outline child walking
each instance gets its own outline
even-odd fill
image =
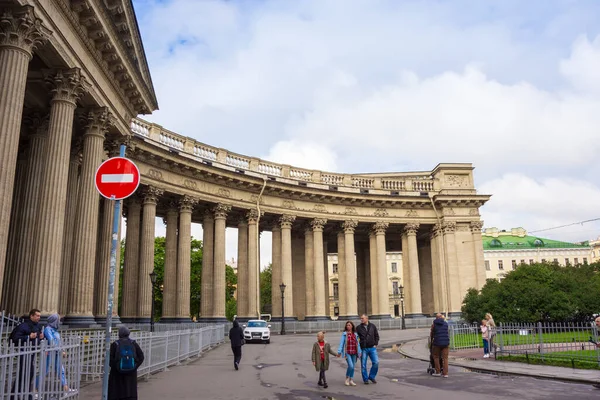
[[[481,324],[481,329],[483,342],[483,346],[484,354],[483,358],[489,358],[489,329],[487,325],[487,321],[484,319]]]
[[[318,385],[328,389],[328,386],[325,375],[325,371],[329,369],[329,354],[339,357],[337,353],[332,350],[329,343],[325,342],[325,332],[321,331],[317,333],[317,342],[314,343],[312,350],[312,362],[315,367],[316,371],[319,371],[319,378]]]

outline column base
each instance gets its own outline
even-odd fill
[[[360,318],[357,313],[356,315],[352,315],[340,316],[338,317],[338,321],[341,320],[359,320]]]
[[[194,322],[190,319],[192,318],[172,317],[162,317],[159,322],[162,323],[176,324],[181,323],[190,323]]]
[[[134,317],[120,317],[120,320],[122,324],[127,324],[134,323],[136,322]]]
[[[130,323],[141,324],[150,324],[151,320],[150,317],[137,317]]]
[[[330,321],[330,318],[326,316],[306,316],[305,319],[305,321]]]
[[[222,324],[226,324],[231,322],[224,317],[201,317],[198,321],[198,322],[203,323]]]
[[[113,316],[111,321],[111,325],[114,326],[120,325],[123,323],[119,317],[120,316]],[[96,323],[105,326],[106,324],[106,317],[104,316],[100,317],[95,317],[95,319]]]
[[[392,319],[392,318],[391,314],[377,314],[379,315],[375,315],[369,316],[369,319],[381,320],[386,319]]]
[[[418,313],[414,314],[407,314],[405,315],[405,319],[412,319],[421,318],[425,318],[427,317],[423,314],[419,314]]]
[[[236,320],[241,323],[244,322],[248,322],[250,320],[254,320],[258,319],[254,316],[237,316],[235,320]]]
[[[296,317],[286,317],[288,316],[284,317],[285,322],[294,322],[298,321]],[[276,322],[281,322],[282,320],[282,318],[280,317],[272,317],[271,321]]]
[[[98,324],[94,316],[69,316],[67,315],[64,319],[63,324],[72,327],[81,327],[83,326],[88,327],[93,326],[97,326]]]
[[[449,312],[447,318],[455,319],[459,319],[462,318],[462,312]]]

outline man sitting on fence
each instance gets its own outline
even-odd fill
[[[110,351],[110,368],[108,394],[108,400],[138,400],[137,389],[137,370],[144,360],[144,354],[138,344],[133,340],[129,338],[130,332],[127,327],[121,326],[119,329],[119,339],[111,344]]]
[[[20,351],[27,351],[38,345],[40,341],[44,339],[44,335],[41,326],[38,324],[41,317],[41,311],[33,308],[29,313],[29,318],[14,328],[9,337],[9,339],[15,347],[20,346]],[[27,395],[32,399],[31,390],[35,368],[35,353],[24,354],[19,356],[19,371],[17,377],[12,386],[12,394],[18,394]],[[21,398],[28,398],[26,397],[18,397]]]

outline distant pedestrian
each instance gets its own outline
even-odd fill
[[[483,358],[489,358],[489,329],[487,326],[487,322],[484,318],[481,323],[480,329],[481,329],[483,344],[483,348],[484,354]]]
[[[490,351],[494,351],[496,346],[495,342],[496,330],[496,325],[491,313],[486,313],[485,316],[486,322],[487,320],[486,324],[488,328],[488,335],[489,347]]]
[[[229,337],[234,358],[234,367],[237,371],[242,357],[242,347],[244,343],[244,336],[243,329],[239,325],[239,323],[236,318],[233,322],[233,326],[229,332]]]
[[[110,351],[110,368],[108,394],[108,400],[138,400],[137,387],[137,370],[144,361],[144,354],[138,344],[129,337],[130,333],[129,328],[122,326],[118,329],[119,339],[111,344]]]
[[[321,331],[317,333],[317,341],[313,344],[312,353],[311,357],[313,365],[319,373],[319,377],[318,386],[322,386],[324,388],[328,388],[325,372],[329,369],[329,354],[339,357],[339,355],[331,349],[330,343],[325,342],[325,332]]]
[[[448,325],[443,315],[438,312],[432,326],[433,348],[433,353],[435,372],[432,376],[443,376],[444,378],[448,378],[448,357],[450,340],[449,338]],[[440,356],[442,359],[442,371],[440,368]]]
[[[14,346],[19,346],[22,351],[30,350],[41,343],[39,342],[45,338],[40,324],[41,312],[37,309],[32,309],[29,313],[29,318],[14,328],[9,337],[9,339]],[[24,393],[30,393],[34,375],[36,358],[35,353],[25,354],[19,356],[19,371],[17,377],[12,385],[12,394]],[[28,396],[29,397],[16,395],[11,398],[23,399],[34,397],[30,394]]]
[[[376,378],[378,371],[379,363],[377,351],[377,347],[379,342],[379,336],[377,328],[374,324],[370,323],[367,315],[363,314],[361,317],[361,324],[356,329],[359,338],[362,356],[361,357],[361,370],[363,382],[365,384],[369,384],[369,381],[375,384],[377,383]],[[369,357],[371,360],[371,368],[369,372],[367,369],[367,361]]]
[[[338,356],[344,356],[347,362],[347,368],[345,382],[345,386],[357,386],[353,380],[357,358],[360,358],[362,352],[359,343],[359,337],[352,321],[348,321],[345,326],[345,330],[342,334],[338,349]]]
[[[596,317],[595,320],[596,330],[600,330],[600,316],[598,317]],[[600,384],[595,384],[593,385],[596,389],[600,389]],[[597,342],[596,345],[597,348],[600,348],[600,342]]]

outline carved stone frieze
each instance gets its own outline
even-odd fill
[[[408,210],[405,216],[411,218],[415,218],[419,217],[419,215],[418,211],[414,210]]]
[[[290,200],[284,200],[282,203],[281,207],[283,208],[290,209],[297,209],[296,205],[295,205],[294,201]]]
[[[231,193],[229,189],[223,188],[219,188],[217,191],[217,196],[226,198],[230,198],[231,197]]]
[[[419,223],[409,223],[405,225],[403,229],[404,233],[408,235],[416,235],[420,225]]]
[[[42,24],[42,20],[38,18],[35,14],[33,6],[24,6],[12,9],[4,9],[0,10],[0,46],[9,46],[20,49],[28,53],[29,57],[32,58],[32,51],[47,41],[52,32]]]
[[[326,213],[327,211],[326,206],[322,204],[317,204],[313,207],[313,211],[317,212]]]
[[[469,215],[472,216],[479,216],[479,212],[477,208],[471,208],[469,211]]]
[[[456,214],[453,208],[444,208],[443,211],[443,215],[446,216],[455,216]]]
[[[189,189],[195,190],[197,189],[197,185],[196,181],[189,179],[185,179],[184,182],[184,186]]]
[[[470,226],[467,224],[459,223],[461,224],[457,224],[456,229],[457,232],[470,232]]]
[[[352,207],[346,207],[344,213],[346,215],[358,215],[356,208]]]
[[[448,174],[450,175],[446,175],[446,182],[450,187],[463,188],[468,188],[469,186],[469,182],[468,177],[467,175],[453,174]]]
[[[163,176],[161,171],[157,169],[149,169],[148,174],[149,177],[153,179],[162,181],[163,180]]]
[[[255,194],[252,194],[250,198],[251,202],[253,202],[255,205],[259,199],[259,195]],[[264,197],[260,197],[260,201],[259,204],[264,204]]]
[[[341,226],[344,232],[347,233],[354,233],[355,230],[358,225],[358,221],[354,220],[347,220],[343,222],[342,222]]]
[[[390,214],[389,213],[385,208],[379,208],[374,212],[374,216],[379,217],[386,217]]]

